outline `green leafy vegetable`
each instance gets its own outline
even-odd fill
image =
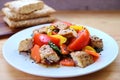
[[[48,43],[53,50],[59,55],[61,55],[61,51],[55,44],[50,41],[49,43]]]

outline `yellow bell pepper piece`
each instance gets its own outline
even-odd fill
[[[47,28],[47,35],[52,35],[52,30],[56,28],[53,26],[51,26]]]
[[[85,27],[78,25],[72,25],[69,27],[77,31],[80,30],[81,30]]]
[[[93,47],[89,46],[86,46],[82,49],[83,51],[88,50],[96,52],[96,51]]]
[[[53,37],[61,39],[60,40],[60,45],[61,45],[67,41],[67,38],[57,34],[55,35],[50,35]]]

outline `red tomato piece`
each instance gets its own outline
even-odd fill
[[[60,61],[60,65],[67,66],[75,66],[75,62],[71,59],[70,58],[66,58]]]
[[[63,44],[60,46],[61,52],[61,54],[69,54],[69,51],[67,49],[67,45]]]
[[[34,41],[34,44],[36,44],[40,46],[40,47],[45,44],[48,44],[49,40],[50,41],[57,45],[58,47],[60,43],[60,42],[59,38],[55,38],[47,35],[45,34],[43,34],[35,33],[33,37]]]
[[[78,32],[78,37],[77,38],[72,40],[72,42],[68,45],[68,49],[71,51],[78,50],[80,50],[88,44],[90,39],[90,35],[87,29],[84,29]]]
[[[41,61],[41,57],[39,51],[39,46],[38,45],[34,45],[34,46],[31,50],[31,58],[37,63],[39,63]]]

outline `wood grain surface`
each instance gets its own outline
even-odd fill
[[[57,13],[53,16],[55,16],[59,19],[66,21],[72,22],[73,23],[86,25],[91,26],[100,30],[108,34],[114,38],[117,42],[119,47],[120,47],[120,11],[103,11],[99,12],[91,11],[57,11]],[[50,78],[39,76],[34,76],[20,71],[14,68],[7,63],[4,58],[2,54],[2,48],[4,44],[9,37],[7,37],[0,40],[0,80],[120,80],[120,53],[117,57],[114,62],[105,68],[101,70],[94,73],[83,76],[81,76],[70,78]],[[109,42],[105,44],[109,44]],[[110,45],[113,46],[115,45]]]

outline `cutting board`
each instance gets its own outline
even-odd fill
[[[3,21],[3,17],[4,17],[1,13],[0,15],[0,38],[3,38],[7,36],[10,36],[15,33],[21,30],[23,29],[13,29],[9,28],[7,24]]]

